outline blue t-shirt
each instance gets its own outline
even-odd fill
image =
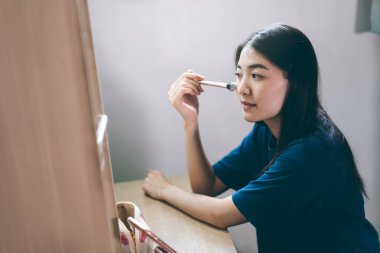
[[[277,252],[308,253],[316,252],[320,253],[337,252],[343,253],[354,252],[380,252],[377,232],[365,218],[363,197],[349,169],[347,150],[341,140],[331,135],[327,129],[322,126],[315,133],[291,142],[280,154],[266,171],[256,179],[257,176],[271,160],[274,154],[276,141],[267,126],[260,122],[255,124],[253,129],[244,139],[240,145],[221,160],[213,165],[216,174],[227,186],[236,190],[232,197],[233,202],[239,210],[256,229],[259,249],[261,253]]]

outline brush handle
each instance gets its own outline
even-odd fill
[[[216,82],[212,81],[208,81],[204,80],[205,81],[200,81],[200,84],[203,85],[211,86],[216,87],[225,88],[231,91],[237,90],[236,89],[236,84],[232,82],[230,83]]]

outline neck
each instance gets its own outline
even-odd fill
[[[280,136],[281,122],[281,120],[279,116],[276,117],[268,120],[266,120],[264,121],[266,125],[267,125],[270,130],[272,134],[277,140],[278,141]]]

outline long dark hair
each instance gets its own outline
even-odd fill
[[[235,66],[238,62],[242,51],[244,47],[250,47],[266,58],[284,72],[289,84],[288,91],[280,113],[281,123],[280,135],[277,141],[276,151],[272,159],[263,169],[257,177],[263,174],[270,166],[284,149],[293,141],[301,137],[315,132],[318,128],[320,123],[323,122],[328,131],[329,136],[342,142],[347,155],[350,173],[355,183],[360,189],[362,193],[366,196],[365,187],[356,165],[352,151],[346,139],[340,130],[332,121],[320,103],[318,88],[319,82],[319,68],[315,52],[311,43],[304,33],[297,29],[283,24],[275,24],[260,30],[252,35],[237,48],[235,58]]]

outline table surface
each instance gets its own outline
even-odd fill
[[[178,252],[183,253],[206,252],[211,253],[216,252],[220,253],[227,252],[237,252],[227,230],[221,230],[199,221],[191,217],[167,203],[155,200],[145,195],[142,189],[143,180],[132,181],[116,183],[114,187],[115,189],[116,201],[130,201],[136,204],[140,209],[151,230]],[[190,190],[190,187],[187,176],[168,178],[172,183],[186,190]]]

